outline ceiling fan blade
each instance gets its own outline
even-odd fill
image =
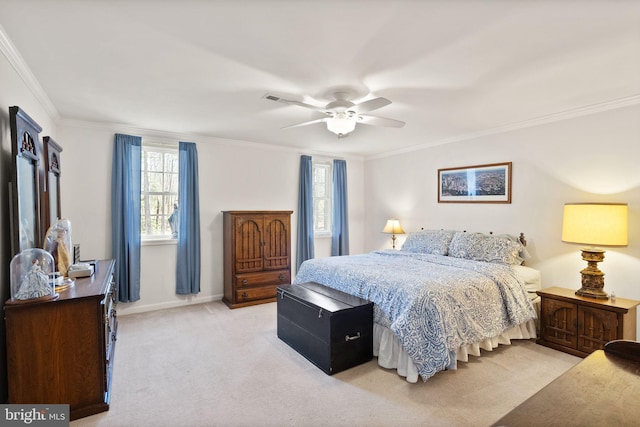
[[[326,118],[316,119],[317,120],[308,121],[283,127],[280,129],[286,129],[291,128],[304,126],[308,125],[322,122],[326,122],[329,118],[327,116]]]
[[[359,116],[358,124],[359,123],[370,125],[379,126],[391,127],[400,128],[404,126],[405,122],[393,119],[384,118],[371,116]]]
[[[351,111],[355,111],[357,113],[363,113],[375,110],[383,107],[387,105],[391,104],[391,101],[387,99],[382,97],[371,99],[355,105],[347,110]]]
[[[279,96],[267,93],[262,97],[264,98],[273,101],[296,105],[325,113],[328,111],[323,107],[316,106],[298,101],[294,100],[290,100],[283,98],[279,97]]]

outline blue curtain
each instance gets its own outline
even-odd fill
[[[119,301],[124,302],[132,302],[140,299],[140,244],[141,186],[141,137],[116,134],[114,144],[112,168],[112,197],[111,201],[112,215],[112,257],[116,260],[115,271],[115,277],[117,281]]]
[[[348,209],[347,180],[346,160],[333,160],[333,202],[332,225],[332,244],[331,255],[349,255]]]
[[[296,260],[296,271],[298,271],[302,263],[306,260],[314,258],[313,200],[312,156],[302,155],[300,161],[299,188],[298,215],[297,245]]]
[[[191,142],[179,142],[179,192],[178,209],[179,215],[177,261],[176,276],[176,294],[195,294],[200,292],[201,256],[199,195],[198,170],[198,161],[196,144]]]

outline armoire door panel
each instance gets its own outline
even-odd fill
[[[235,236],[236,241],[235,252],[236,272],[245,272],[260,271],[264,268],[263,259],[262,222],[262,217],[257,218],[251,217],[240,217],[236,219]]]
[[[265,251],[264,253],[265,269],[279,269],[288,267],[290,258],[289,248],[290,244],[290,234],[287,225],[285,221],[289,221],[287,217],[269,215],[265,217]]]

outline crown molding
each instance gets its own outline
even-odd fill
[[[640,94],[612,100],[606,101],[537,117],[504,125],[440,140],[431,143],[427,143],[393,151],[389,151],[375,155],[366,157],[365,160],[370,160],[398,155],[417,151],[436,146],[457,142],[474,139],[485,136],[513,131],[555,122],[626,107],[640,105]]]
[[[302,150],[297,147],[286,146],[248,141],[213,135],[190,133],[183,133],[137,127],[132,125],[109,122],[100,122],[76,119],[66,119],[60,118],[57,123],[64,126],[117,133],[122,133],[139,136],[143,138],[153,139],[159,142],[173,143],[177,141],[190,141],[201,143],[214,144],[237,147],[242,147],[252,150],[267,150],[287,152],[319,156],[334,159],[340,159],[364,162],[364,156],[339,154],[315,150]]]
[[[52,119],[59,119],[59,113],[50,99],[29,68],[21,55],[11,41],[2,26],[0,24],[0,52],[3,54],[25,84]]]

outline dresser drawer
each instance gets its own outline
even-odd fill
[[[239,289],[235,291],[236,302],[239,303],[257,300],[267,299],[276,297],[277,291],[279,284],[266,286],[250,288]]]
[[[241,288],[271,285],[290,284],[290,272],[287,270],[277,270],[275,271],[253,273],[239,274],[235,276],[235,284],[237,288]]]

